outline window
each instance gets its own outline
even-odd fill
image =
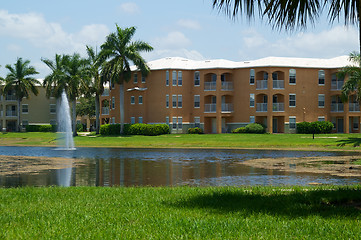
[[[182,71],[179,71],[178,74],[178,86],[182,86]]]
[[[194,95],[194,108],[200,108],[200,95]]]
[[[194,117],[194,127],[200,127],[200,117]]]
[[[250,107],[254,107],[255,105],[255,95],[254,94],[250,94]]]
[[[182,127],[182,117],[178,117],[178,129],[182,129],[183,125]]]
[[[250,116],[250,123],[255,123],[255,116]]]
[[[111,88],[114,89],[115,88],[115,84],[114,81],[111,81]]]
[[[250,85],[254,85],[255,81],[255,70],[254,69],[250,69]]]
[[[320,108],[324,108],[325,104],[325,95],[323,94],[318,94],[318,107]]]
[[[52,114],[56,114],[56,105],[54,104],[50,104],[50,113]]]
[[[146,77],[142,75],[141,80],[142,83],[146,83]]]
[[[131,117],[131,124],[135,124],[135,117]]]
[[[133,83],[136,84],[138,83],[138,77],[137,73],[134,73],[133,79]]]
[[[131,104],[135,104],[135,97],[133,96],[131,96]]]
[[[169,108],[169,96],[167,93],[166,98],[166,108]]]
[[[353,129],[358,130],[359,128],[359,118],[357,117],[353,117]]]
[[[263,72],[263,80],[268,80],[268,73],[267,72]]]
[[[167,69],[166,74],[166,86],[169,86],[169,72]]]
[[[143,98],[144,97],[140,96],[138,98],[138,104],[143,104]]]
[[[173,117],[172,120],[172,129],[177,129],[177,117]]]
[[[28,112],[28,104],[22,104],[22,113],[24,114],[28,114],[29,110]]]
[[[112,124],[115,124],[115,117],[112,117]]]
[[[143,117],[139,117],[138,119],[138,123],[143,123]]]
[[[178,95],[178,108],[182,108],[182,95]]]
[[[318,73],[318,84],[321,85],[325,85],[325,74],[324,70],[319,70]]]
[[[167,116],[166,119],[166,124],[169,125],[169,116]]]
[[[177,95],[172,95],[172,107],[175,108],[177,107]]]
[[[200,86],[200,72],[198,71],[197,70],[194,74],[194,86]]]
[[[115,109],[115,97],[112,97],[112,109]]]
[[[296,117],[292,116],[292,118],[290,115],[289,120],[289,129],[296,129]]]
[[[289,94],[289,107],[296,107],[296,94]]]
[[[323,116],[319,116],[318,119],[319,122],[321,122],[325,121],[325,117]]]
[[[296,84],[296,70],[294,69],[290,69],[289,72],[289,84],[292,85]]]
[[[177,85],[177,73],[178,72],[174,71],[172,73],[172,85],[175,86]]]

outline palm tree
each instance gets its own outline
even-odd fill
[[[352,53],[351,53],[349,58],[350,62],[354,63],[354,65],[345,66],[339,71],[337,75],[339,78],[343,78],[348,77],[347,81],[343,84],[341,98],[343,102],[348,102],[349,96],[350,95],[354,93],[356,94],[356,101],[360,103],[361,101],[361,59],[360,54],[354,52]]]
[[[101,45],[101,54],[106,60],[102,69],[102,73],[103,77],[110,81],[118,83],[120,86],[120,104],[121,132],[122,134],[124,123],[124,92],[123,85],[124,81],[127,82],[131,79],[131,71],[130,67],[131,61],[136,66],[143,76],[145,76],[151,71],[140,53],[144,51],[147,52],[154,50],[148,43],[141,41],[136,41],[132,42],[131,40],[135,33],[136,29],[137,28],[133,27],[123,29],[116,25],[116,32],[108,34],[105,43]]]
[[[4,94],[10,91],[14,91],[16,98],[17,98],[18,124],[17,130],[20,132],[21,128],[21,124],[20,120],[21,120],[20,110],[21,102],[24,97],[28,99],[31,92],[35,95],[38,95],[38,90],[36,87],[37,84],[40,84],[40,82],[32,76],[38,74],[37,70],[33,66],[29,66],[30,62],[28,59],[24,61],[19,57],[13,67],[9,63],[5,66],[9,71],[5,79]]]
[[[46,90],[46,95],[48,98],[51,97],[60,98],[61,95],[63,90],[67,88],[66,80],[66,76],[64,64],[64,59],[67,58],[63,55],[56,54],[55,56],[55,60],[53,61],[49,59],[46,59],[42,58],[41,60],[50,68],[51,72],[50,74],[45,77],[43,82],[43,86]]]

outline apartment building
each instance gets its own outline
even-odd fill
[[[33,124],[56,124],[56,99],[52,98],[48,99],[44,88],[38,85],[39,94],[36,96],[31,93],[29,98],[24,98],[21,103],[20,108],[21,120],[21,124],[24,129],[26,125]],[[5,132],[8,131],[16,131],[18,123],[18,103],[14,92],[12,91],[7,92],[7,93],[0,95],[0,130]],[[2,90],[0,85],[0,87],[0,93]]]
[[[185,133],[189,127],[202,127],[205,133],[224,133],[253,122],[264,124],[270,133],[296,133],[296,122],[309,121],[331,121],[334,125],[334,132],[345,133],[360,132],[360,107],[354,96],[350,96],[349,103],[342,103],[340,97],[344,79],[339,79],[336,74],[341,67],[351,64],[346,56],[329,59],[286,58],[270,57],[252,61],[236,62],[220,60],[195,61],[182,58],[165,58],[149,62],[151,73],[146,77],[142,76],[140,72],[133,68],[132,80],[122,85],[111,83],[101,98],[101,123],[119,123],[122,117],[125,123],[165,123],[170,125],[172,133]]]

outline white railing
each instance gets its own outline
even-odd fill
[[[102,115],[109,115],[109,107],[102,107]]]
[[[331,106],[331,112],[343,112],[344,110],[344,104],[342,103],[332,103]]]
[[[256,111],[259,112],[267,112],[267,103],[257,103],[256,106]]]
[[[233,82],[228,81],[224,81],[223,83],[222,81],[221,90],[224,91],[233,91]]]
[[[268,87],[268,80],[257,80],[256,89],[267,89]]]
[[[222,103],[221,107],[221,111],[224,112],[233,112],[233,104],[229,103]]]
[[[6,116],[9,117],[16,117],[17,115],[17,111],[9,110],[6,111]]]
[[[349,103],[349,111],[352,112],[359,112],[360,111],[360,107],[359,103]]]
[[[284,80],[273,80],[273,89],[284,89]]]
[[[331,90],[342,90],[342,89],[344,82],[345,81],[331,81]]]
[[[216,91],[216,82],[204,82],[204,90],[207,91]]]
[[[215,113],[216,111],[216,104],[205,104],[205,108],[204,112],[207,113]]]
[[[6,98],[4,98],[8,101],[12,101],[17,100],[15,95],[6,95]]]
[[[284,103],[273,103],[273,109],[272,107],[273,111],[274,112],[284,112]]]

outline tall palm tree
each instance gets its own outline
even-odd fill
[[[48,98],[51,97],[60,98],[61,95],[63,90],[67,87],[66,81],[66,77],[65,68],[64,64],[66,56],[57,54],[56,53],[54,61],[49,59],[46,59],[42,58],[41,60],[50,68],[51,72],[50,74],[45,77],[43,83],[43,87],[45,87],[46,91],[46,95]]]
[[[37,84],[40,85],[40,82],[32,76],[38,74],[37,70],[33,66],[29,66],[30,62],[29,60],[22,61],[22,58],[18,58],[14,66],[8,64],[5,66],[9,72],[5,79],[4,94],[10,91],[14,91],[15,95],[17,99],[18,123],[17,131],[21,132],[21,119],[20,110],[21,102],[24,97],[28,99],[31,92],[35,95],[38,95],[38,90],[36,87]]]
[[[136,29],[135,27],[131,27],[123,29],[116,25],[116,32],[108,34],[105,43],[101,45],[102,57],[106,58],[106,61],[102,69],[102,73],[103,77],[120,85],[120,104],[121,132],[122,134],[124,123],[124,90],[123,83],[128,82],[131,78],[131,71],[130,67],[131,61],[136,66],[143,76],[145,76],[151,71],[140,53],[144,51],[147,52],[154,50],[148,43],[141,41],[131,41],[135,33]]]
[[[359,53],[352,52],[354,53],[351,53],[349,58],[350,62],[354,63],[354,65],[349,65],[342,68],[337,74],[339,78],[343,78],[348,77],[347,81],[343,84],[341,98],[343,102],[347,102],[351,94],[355,93],[357,102],[361,103],[361,58]]]

